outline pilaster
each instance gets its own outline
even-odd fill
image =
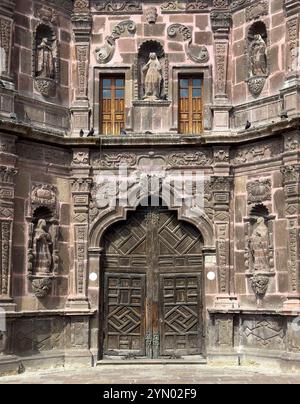
[[[72,182],[73,224],[74,246],[74,258],[75,264],[71,287],[71,293],[68,300],[68,307],[72,308],[89,309],[89,305],[87,293],[88,261],[88,247],[89,225],[89,213],[90,193],[92,181],[90,176],[89,153],[89,149],[78,149],[73,151],[72,176]]]
[[[0,134],[0,307],[10,311],[15,311],[15,306],[13,303],[11,286],[12,276],[12,235],[14,215],[14,204],[15,178],[17,171],[15,167],[17,158],[15,154],[15,137],[8,137]]]
[[[73,137],[78,136],[81,129],[87,132],[89,129],[89,125],[90,107],[88,97],[88,86],[89,66],[90,46],[90,42],[92,27],[92,17],[90,11],[90,7],[89,0],[76,0],[74,6],[74,12],[72,16],[73,29],[75,41],[76,58],[77,84],[75,90],[75,99],[71,109],[73,116]]]
[[[214,131],[226,131],[230,129],[230,112],[232,108],[229,101],[227,91],[228,69],[229,38],[230,28],[231,30],[232,18],[231,13],[226,9],[222,10],[220,9],[212,10],[211,17],[211,21],[214,38],[215,69],[214,103],[212,107],[214,117]]]

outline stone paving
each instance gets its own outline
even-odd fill
[[[148,384],[222,384],[300,384],[300,374],[283,374],[278,370],[260,369],[245,367],[229,367],[223,368],[207,366],[183,365],[109,365],[103,365],[96,368],[82,369],[56,369],[45,371],[33,372],[29,372],[16,376],[8,376],[0,378],[0,384]]]

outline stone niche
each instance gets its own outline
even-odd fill
[[[32,188],[30,208],[29,216],[27,217],[28,225],[28,254],[27,265],[28,279],[30,280],[33,294],[38,298],[43,298],[50,294],[53,282],[58,272],[58,239],[59,223],[57,215],[57,188],[51,185],[39,184],[34,184]]]
[[[162,118],[166,116],[166,108],[170,107],[171,103],[168,99],[169,89],[169,63],[168,58],[161,43],[153,40],[149,40],[144,42],[140,47],[137,57],[135,58],[134,75],[134,100],[133,104],[135,108],[134,115],[134,131],[143,133],[152,132],[154,133],[168,131],[170,126],[168,120]],[[156,69],[153,86],[149,85],[149,77],[153,73],[153,69]]]
[[[35,85],[35,89],[44,97],[54,97],[56,94],[56,88],[58,77],[59,66],[58,65],[58,49],[57,36],[52,26],[51,26],[44,22],[37,26],[34,34],[33,53],[33,73]]]

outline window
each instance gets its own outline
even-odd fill
[[[100,130],[101,134],[108,135],[120,135],[121,130],[125,128],[125,78],[121,76],[103,76],[100,81]]]
[[[179,132],[183,134],[198,134],[202,133],[203,127],[203,104],[202,100],[203,86],[203,82],[202,77],[196,76],[190,77],[180,77],[179,80]]]

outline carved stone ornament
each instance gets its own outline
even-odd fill
[[[164,2],[161,7],[162,12],[181,12],[185,11],[185,5],[181,2],[177,0],[173,1]]]
[[[74,12],[77,13],[85,13],[89,12],[89,0],[75,0],[74,5]]]
[[[56,210],[57,198],[57,194],[58,192],[56,187],[52,185],[44,184],[35,184],[32,186],[31,197],[31,204],[35,207],[47,207],[53,210],[53,209]]]
[[[247,80],[248,84],[248,88],[250,92],[253,96],[259,96],[261,93],[265,85],[266,81],[266,77],[264,76],[260,77],[254,77],[250,78]]]
[[[32,280],[32,290],[34,294],[37,298],[43,298],[47,296],[51,292],[52,286],[53,278],[37,278]]]
[[[194,153],[177,153],[171,154],[168,158],[168,164],[172,167],[204,166],[212,164],[212,159],[202,152],[198,152]]]
[[[184,25],[180,24],[172,24],[168,29],[168,37],[172,39],[180,35],[181,35],[184,41],[188,41],[187,52],[188,57],[192,60],[197,63],[207,63],[209,60],[209,53],[207,47],[193,44],[193,39],[192,32],[190,28]]]
[[[155,24],[157,20],[158,16],[158,12],[156,7],[150,7],[145,10],[145,15],[146,19],[149,24]]]
[[[97,11],[104,14],[138,14],[142,13],[142,5],[140,1],[135,1],[128,0],[124,1],[102,1],[95,5]]]
[[[246,20],[249,21],[253,20],[265,15],[268,15],[269,11],[269,2],[267,1],[261,1],[257,3],[255,3],[246,8]]]
[[[135,22],[130,20],[126,20],[121,22],[115,26],[113,30],[111,35],[106,37],[104,46],[100,48],[97,48],[95,52],[97,61],[98,63],[103,64],[109,63],[112,59],[114,55],[116,47],[116,42],[121,36],[121,35],[127,31],[130,34],[135,34],[137,28]]]
[[[56,11],[52,8],[51,8],[44,5],[42,7],[38,9],[37,13],[37,17],[42,21],[47,23],[56,24],[57,22],[58,15]]]
[[[271,180],[267,179],[269,180],[260,181],[258,180],[254,182],[252,182],[247,185],[248,197],[248,202],[249,204],[256,203],[260,203],[266,201],[271,200],[271,195],[272,185]]]
[[[268,276],[260,275],[258,274],[253,277],[250,282],[251,282],[251,286],[254,292],[257,296],[261,298],[264,297],[267,292],[270,278]]]

